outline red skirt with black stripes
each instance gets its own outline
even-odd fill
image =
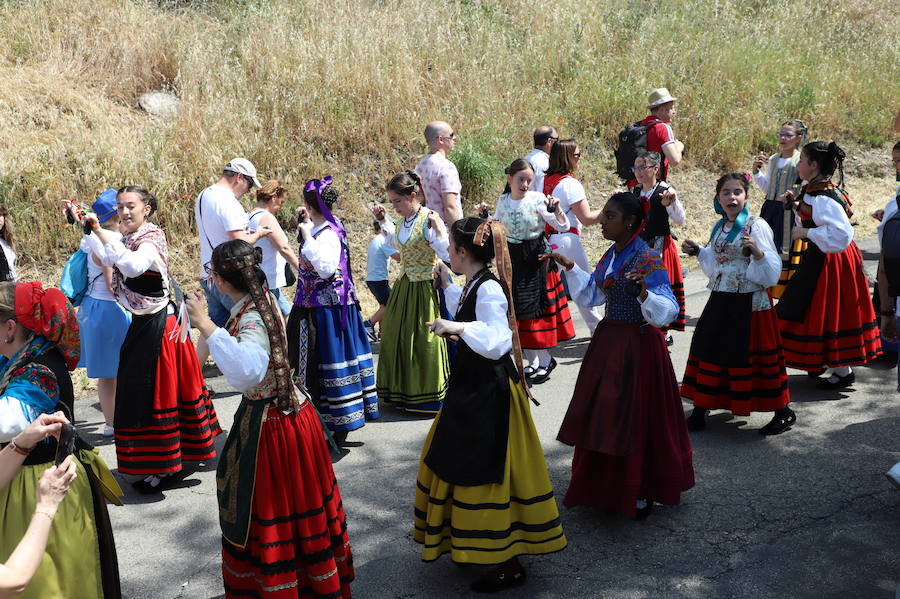
[[[226,598],[249,597],[264,597],[272,599],[295,599],[301,597],[351,598],[350,584],[354,578],[352,555],[341,496],[318,417],[311,404],[307,401],[297,414],[286,415],[270,405],[259,436],[255,484],[247,545],[242,549],[223,539],[222,568]]]
[[[689,399],[698,407],[710,409],[724,409],[738,415],[747,415],[756,411],[773,411],[785,407],[790,401],[784,355],[782,348],[777,316],[774,309],[751,312],[749,348],[746,363],[740,366],[716,364],[698,357],[692,352],[689,356],[681,388],[682,397]]]
[[[116,427],[114,432],[118,467],[120,473],[139,475],[174,473],[182,470],[182,460],[201,461],[216,457],[214,439],[222,431],[205,383],[194,347],[190,340],[183,342],[169,338],[177,323],[175,315],[168,315],[166,321],[156,368],[155,385],[149,422],[137,428]],[[128,396],[126,389],[120,389],[120,395]],[[127,406],[117,406],[117,410],[127,409]]]
[[[667,271],[671,287],[679,308],[679,312],[677,316],[667,327],[663,327],[662,330],[667,330],[684,331],[686,322],[685,303],[684,284],[683,273],[678,251],[671,236],[666,234],[662,254],[662,260]]]
[[[562,341],[574,338],[575,332],[564,288],[559,273],[554,269],[549,269],[547,275],[546,293],[549,300],[549,307],[546,313],[536,318],[516,321],[522,349],[550,349]]]
[[[868,282],[863,269],[862,255],[855,243],[851,243],[843,252],[826,254],[815,292],[802,322],[779,319],[784,355],[787,366],[805,371],[817,371],[823,368],[865,364],[882,353],[879,330],[869,292]]]

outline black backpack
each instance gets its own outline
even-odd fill
[[[662,121],[655,120],[646,125],[639,121],[627,126],[618,134],[618,146],[614,152],[616,159],[616,173],[624,182],[634,179],[632,168],[639,152],[647,149],[647,132],[649,128]]]

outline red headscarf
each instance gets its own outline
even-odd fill
[[[44,289],[40,282],[16,283],[15,302],[15,312],[17,322],[38,335],[44,336],[59,349],[70,372],[76,368],[80,355],[79,330],[75,311],[64,295],[59,289],[51,288]]]

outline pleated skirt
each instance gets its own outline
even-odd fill
[[[555,269],[549,269],[547,273],[545,293],[548,299],[548,308],[544,314],[535,318],[516,321],[521,344],[524,349],[549,349],[566,340],[574,338],[575,330],[567,300],[566,293],[559,274]]]
[[[97,299],[87,295],[77,313],[79,328],[81,355],[78,367],[86,368],[88,378],[116,378],[119,362],[119,353],[131,322],[131,314],[122,308],[116,301]]]
[[[376,379],[377,396],[385,403],[408,411],[433,414],[439,411],[446,393],[449,376],[449,365],[446,341],[433,335],[425,323],[440,317],[437,293],[432,287],[431,281],[411,282],[405,274],[396,283],[390,295],[381,327],[382,333]]]
[[[740,366],[727,366],[727,356],[720,364],[698,358],[692,351],[689,356],[681,387],[681,395],[690,400],[698,407],[710,409],[724,409],[738,415],[748,415],[752,412],[777,410],[786,406],[790,400],[786,370],[777,316],[774,309],[751,312],[750,337],[747,364]],[[735,319],[744,316],[735,314]]]
[[[686,322],[685,303],[684,284],[683,273],[678,251],[671,235],[665,235],[662,256],[662,260],[667,271],[671,287],[679,308],[678,315],[664,330],[684,331]]]
[[[869,292],[868,282],[863,269],[862,255],[855,243],[851,243],[843,252],[826,254],[815,292],[808,308],[803,323],[779,319],[786,366],[802,370],[815,371],[827,367],[835,367],[864,364],[881,354],[880,334]]]
[[[306,403],[296,414],[285,415],[274,406],[269,406],[260,434],[248,543],[243,549],[222,539],[222,569],[226,598],[260,597],[268,599],[329,598],[351,598],[350,584],[354,578],[353,561],[341,496],[318,417],[310,404]]]
[[[557,438],[563,443],[575,446],[571,480],[563,502],[565,506],[588,505],[619,512],[624,517],[635,517],[637,498],[673,505],[680,503],[680,494],[694,485],[692,451],[677,383],[663,335],[660,330],[650,326],[613,321],[607,318],[600,323],[585,354],[571,401]]]
[[[169,338],[176,325],[176,317],[170,314],[166,320],[157,366],[151,418],[148,424],[132,428],[120,426],[116,417],[115,440],[119,473],[139,475],[172,473],[182,470],[182,460],[200,461],[215,458],[214,439],[222,430],[203,378],[193,344],[189,340],[183,343]],[[117,401],[116,411],[128,410],[127,402]],[[118,393],[127,398],[128,390],[120,387]]]
[[[564,549],[567,545],[541,445],[531,415],[527,398],[521,386],[511,381],[508,449],[502,483],[473,486],[452,485],[440,479],[424,462],[440,419],[439,413],[426,438],[421,456],[415,491],[413,539],[423,545],[422,561],[433,561],[448,552],[453,562],[468,564],[499,564],[519,555],[547,554]]]
[[[331,431],[352,431],[363,427],[366,421],[376,419],[380,416],[376,391],[374,360],[359,308],[354,305],[347,307],[347,324],[343,326],[343,308],[339,306],[321,307],[304,311],[308,316],[296,327],[291,326],[288,330],[298,329],[300,346],[298,372],[306,374],[306,378],[317,377],[317,381],[300,380],[310,392],[316,391],[318,395],[318,410]]]

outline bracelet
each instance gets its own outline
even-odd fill
[[[28,456],[35,446],[29,447],[22,447],[16,443],[15,439],[11,439],[9,444],[15,452],[23,456]]]
[[[896,314],[896,310],[892,308],[892,309],[883,310],[880,312],[882,316],[893,316]]]
[[[38,509],[37,508],[34,512],[35,516],[37,514],[41,514],[49,518],[51,522],[53,521],[54,517],[53,515],[46,511]]]

